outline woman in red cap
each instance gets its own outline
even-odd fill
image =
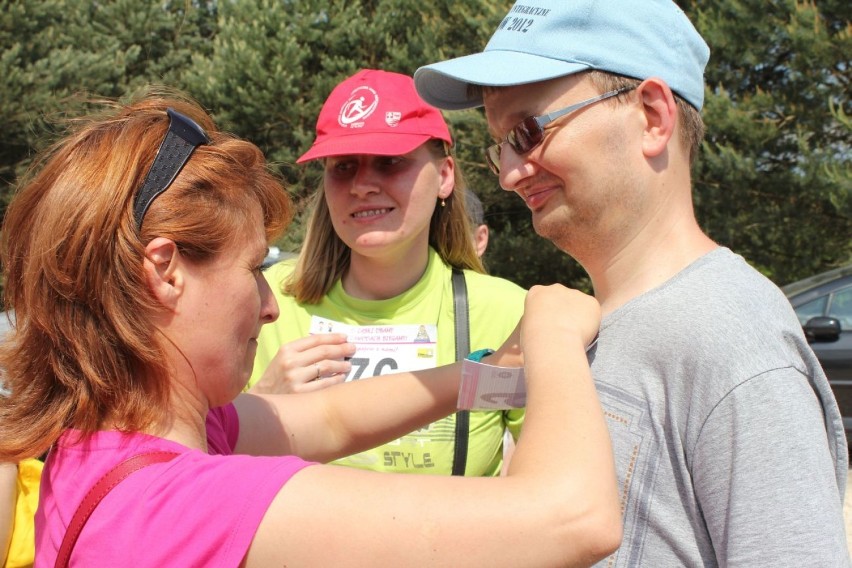
[[[472,242],[462,174],[450,152],[452,137],[441,113],[418,97],[410,76],[371,69],[359,71],[336,86],[324,104],[317,122],[315,143],[298,161],[322,160],[324,171],[321,185],[314,196],[307,233],[299,258],[274,265],[267,272],[283,316],[261,332],[252,384],[256,392],[308,392],[341,382],[402,370],[413,370],[451,363],[472,352],[501,345],[521,317],[524,291],[510,281],[486,275]],[[507,429],[517,438],[523,414],[521,408],[458,413],[381,447],[339,460],[339,464],[373,470],[446,475],[492,476],[501,473],[503,434]]]

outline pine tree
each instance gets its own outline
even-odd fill
[[[696,202],[700,222],[713,238],[740,253],[778,283],[782,284],[852,260],[852,157],[850,153],[850,55],[852,51],[852,27],[848,2],[730,1],[709,3],[695,2],[691,15],[712,49],[706,76],[708,87],[704,116],[708,132],[694,177]]]
[[[195,57],[182,82],[186,89],[212,111],[220,125],[258,144],[286,181],[297,202],[311,194],[317,186],[319,171],[318,165],[298,166],[294,162],[313,142],[316,119],[324,101],[337,83],[365,67],[411,74],[424,63],[479,50],[508,6],[497,8],[482,0],[440,0],[425,5],[407,0],[350,1],[346,0],[236,0],[220,5],[219,30],[208,55]],[[461,166],[485,172],[479,144],[470,144],[471,140],[484,140],[487,131],[481,112],[446,114],[457,139]],[[301,222],[298,218],[280,245],[286,250],[296,250],[303,236]],[[499,197],[493,177],[488,180]]]
[[[206,4],[182,2],[152,3],[122,0],[104,3],[93,3],[86,0],[42,0],[38,2],[3,1],[0,13],[0,73],[5,79],[0,85],[0,119],[4,127],[3,143],[0,147],[0,194],[4,209],[17,178],[22,174],[35,152],[61,135],[67,125],[65,119],[79,116],[90,107],[88,101],[100,98],[120,99],[151,83],[175,84],[194,53],[204,52],[216,13]]]
[[[363,67],[413,73],[420,65],[480,51],[513,1],[509,0],[357,0],[175,0],[151,3],[123,0],[95,3],[82,0],[43,0],[36,2],[0,1],[0,101],[0,117],[5,130],[0,153],[0,211],[34,152],[62,134],[62,118],[77,116],[88,108],[79,93],[120,99],[153,82],[185,89],[213,113],[221,127],[258,143],[281,174],[298,202],[316,188],[318,168],[295,166],[295,160],[311,143],[318,111],[334,84]],[[850,172],[850,60],[852,33],[849,0],[716,0],[709,2],[678,0],[711,47],[704,112],[708,133],[694,172],[694,191],[698,220],[712,238],[742,254],[779,284],[852,260],[852,184]],[[576,262],[533,233],[529,212],[518,198],[501,190],[483,162],[482,148],[491,142],[481,109],[445,112],[456,141],[455,153],[472,189],[482,197],[493,236],[485,259],[492,273],[525,284],[560,282],[589,290],[588,278]],[[293,251],[303,237],[298,219],[284,245]]]

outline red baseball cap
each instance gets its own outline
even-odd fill
[[[326,100],[319,114],[316,129],[317,136],[311,148],[298,159],[297,163],[330,156],[362,154],[395,156],[410,152],[431,139],[441,139],[452,145],[452,139],[447,125],[440,111],[422,100],[416,92],[412,78],[402,74],[365,68],[337,85]]]

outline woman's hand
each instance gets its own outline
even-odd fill
[[[544,345],[552,345],[561,338],[553,337],[554,332],[574,334],[582,340],[584,346],[588,346],[595,338],[599,329],[601,314],[600,306],[595,298],[584,293],[557,284],[549,286],[533,286],[527,294],[523,316],[512,333],[495,353],[489,356],[486,361],[490,365],[505,367],[524,367],[524,351],[531,346],[531,342],[536,341]]]
[[[302,393],[320,390],[344,381],[346,375],[351,369],[351,363],[346,359],[355,353],[355,345],[348,343],[345,334],[331,334],[310,335],[282,345],[259,380],[249,391],[256,394],[279,394]]]
[[[600,326],[601,310],[599,303],[594,297],[558,284],[547,286],[534,286],[528,291],[525,303],[524,314],[519,325],[520,333],[519,340],[524,352],[536,347],[558,344],[568,338],[578,338],[584,347],[588,347],[597,335]]]

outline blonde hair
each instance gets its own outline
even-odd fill
[[[163,420],[171,392],[165,354],[151,318],[158,306],[146,283],[142,270],[145,245],[158,235],[173,240],[183,254],[199,262],[213,260],[246,226],[259,205],[267,237],[271,240],[282,232],[291,218],[292,206],[279,180],[268,170],[263,156],[256,146],[217,131],[209,116],[194,102],[177,92],[151,90],[127,105],[110,104],[109,115],[81,119],[69,135],[40,158],[8,208],[0,240],[5,280],[5,306],[15,310],[16,330],[0,348],[2,379],[12,395],[0,401],[0,461],[14,461],[42,454],[66,429],[75,428],[86,434],[110,426],[129,431],[142,430]],[[168,106],[194,119],[208,132],[210,144],[199,146],[169,188],[151,205],[139,230],[132,214],[133,201],[169,127]]]
[[[282,285],[282,292],[294,296],[299,303],[316,304],[328,293],[336,281],[342,277],[349,265],[352,252],[335,233],[325,198],[324,186],[321,182],[318,189],[311,198],[308,205],[311,210],[305,238],[294,272]],[[470,239],[471,227],[465,203],[465,194],[468,190],[460,168],[456,166],[453,191],[443,206],[436,204],[431,220],[429,235],[429,243],[446,263],[455,268],[473,270],[484,274],[484,267]],[[445,142],[439,139],[433,139],[426,143],[436,160],[450,155]]]

